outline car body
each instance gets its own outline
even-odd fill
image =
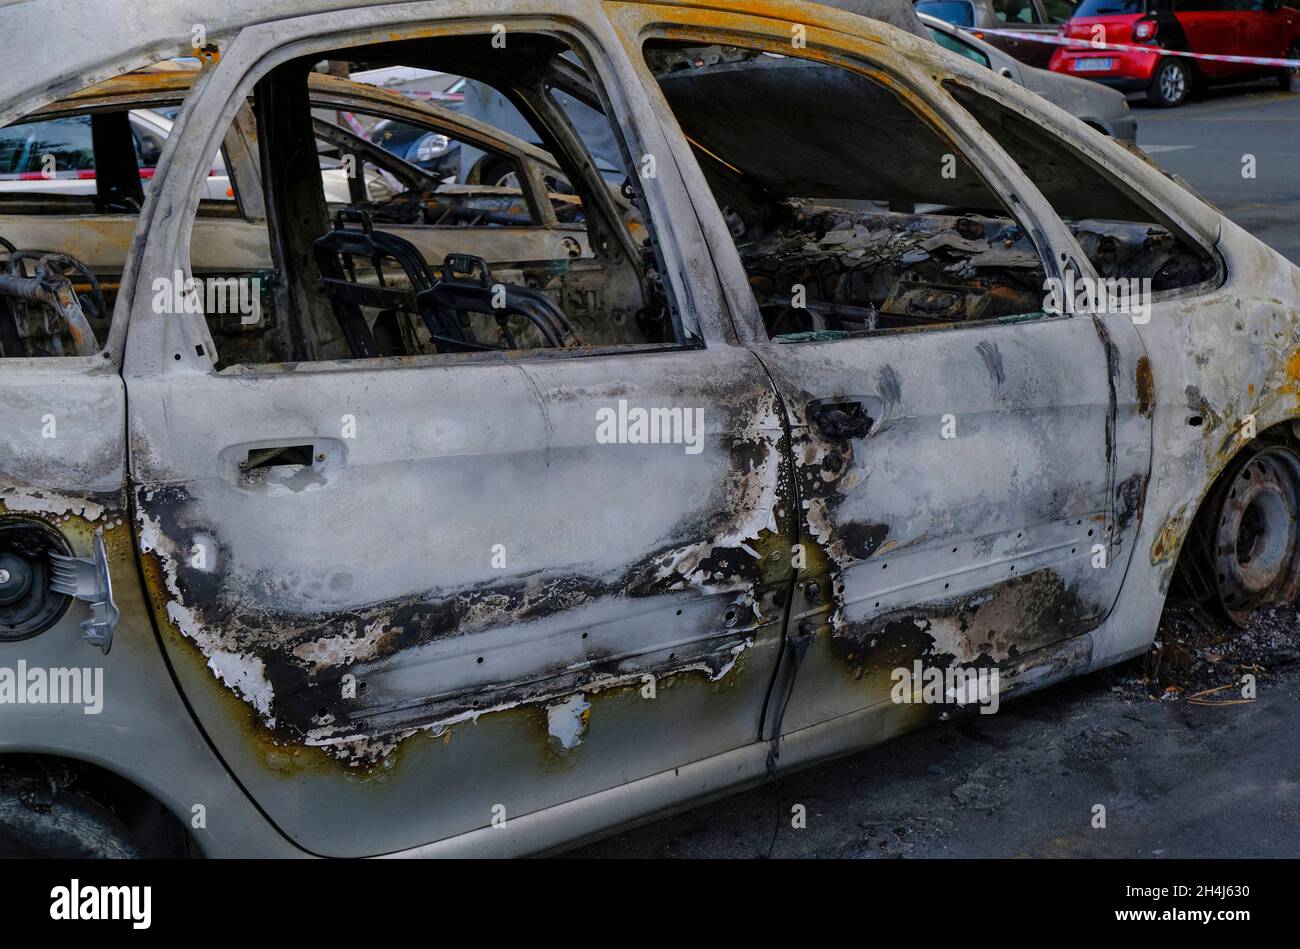
[[[1094,95],[1098,87],[1083,80],[1061,82],[1061,78],[1076,79],[1022,64],[1010,55],[960,28],[924,13],[918,17],[937,42],[960,55],[964,55],[1005,77],[1022,85],[1090,125],[1119,140],[1136,141],[1136,123],[1125,97],[1120,93],[1102,96]]]
[[[1064,29],[1064,36],[1090,42],[1099,36],[1107,43],[1143,47],[1139,50],[1096,50],[1063,46],[1052,54],[1051,71],[1085,77],[1124,91],[1145,91],[1152,104],[1171,108],[1184,102],[1197,84],[1241,81],[1276,75],[1283,89],[1291,89],[1295,70],[1266,65],[1181,58],[1178,52],[1264,58],[1300,59],[1300,11],[1272,0],[1083,0]]]
[[[1050,43],[1037,40],[1036,36],[1053,38],[1059,34],[1062,26],[1071,16],[1076,5],[1072,0],[916,0],[916,10],[974,32],[978,38],[983,39],[1024,63],[1037,68],[1046,68],[1055,49]],[[1024,36],[1007,36],[985,31],[1010,31]]]
[[[371,140],[406,161],[443,178],[456,176],[460,169],[459,144],[451,141],[447,136],[416,126],[385,118],[372,129]]]
[[[498,855],[548,852],[960,714],[967,686],[914,703],[897,692],[900,667],[1000,676],[988,697],[1011,698],[1146,652],[1182,559],[1230,616],[1295,594],[1300,578],[1294,512],[1300,505],[1300,270],[1103,134],[990,70],[886,23],[814,4],[603,3],[592,0],[414,3],[231,0],[205,11],[206,69],[179,112],[138,215],[66,210],[41,222],[0,206],[0,230],[79,259],[39,258],[45,276],[0,273],[0,345],[57,336],[66,356],[5,352],[0,420],[0,594],[0,813],[9,840],[48,840],[53,815],[80,813],[104,853],[138,851],[129,818],[150,812],[206,856]],[[323,201],[308,70],[330,57],[429,65],[507,88],[556,146],[524,166],[534,227],[408,225],[405,239],[351,207],[352,225]],[[136,1],[35,0],[0,9],[0,29],[23,58],[0,78],[0,127],[93,92],[92,83],[177,54],[193,13]],[[608,114],[645,229],[634,236],[590,154],[548,95],[557,87]],[[262,188],[239,199],[242,218],[205,215],[202,186],[217,148],[240,151],[241,119],[254,89]],[[270,281],[252,322],[170,301],[204,272]],[[99,708],[13,700],[16,676],[100,674]],[[1141,310],[1052,308],[1047,288],[1147,279]],[[413,304],[397,283],[340,275],[333,255],[382,247],[414,283],[449,256]],[[491,348],[452,335],[476,313],[505,336],[518,312],[545,326],[558,308],[566,337]],[[581,198],[586,241],[574,255],[539,164],[553,161]],[[405,346],[375,346],[381,320],[407,326],[450,298],[457,315]],[[100,189],[139,187],[134,160],[99,168]],[[65,31],[66,60],[39,53],[53,23]],[[488,54],[496,23],[508,31],[508,55]],[[465,140],[491,142],[460,116]]]

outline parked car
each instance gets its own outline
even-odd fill
[[[1056,47],[1050,43],[1037,40],[1034,36],[1055,37],[1074,12],[1077,0],[916,0],[915,7],[917,11],[973,31],[977,37],[1004,51],[1020,61],[1037,68],[1046,68]],[[1024,36],[1007,36],[982,32],[986,30],[1011,31]]]
[[[929,38],[814,3],[729,13],[704,0],[664,4],[533,0],[525,13],[353,0],[229,0],[203,9],[211,60],[177,114],[138,214],[105,214],[76,195],[42,222],[28,195],[0,202],[0,446],[0,838],[10,853],[325,856],[516,854],[549,851],[1145,653],[1172,588],[1238,621],[1300,589],[1300,270],[1096,129]],[[429,175],[311,115],[325,100],[307,77],[314,62],[418,63],[508,92],[552,150],[519,145],[521,185],[502,220],[457,220],[438,190],[329,208],[319,170],[319,140]],[[0,8],[12,60],[0,75],[0,128],[95,93],[91,84],[173,54],[193,15],[139,0],[31,0]],[[551,97],[556,88],[607,116],[642,229],[634,233],[583,140]],[[140,190],[122,109],[107,111],[96,186]],[[227,313],[205,293],[174,302],[196,276],[263,288],[260,312]],[[239,200],[204,202],[204,178],[224,145]],[[433,127],[484,148],[498,140],[451,115]],[[546,162],[574,188],[559,208],[544,184]],[[582,246],[558,216],[579,200]],[[420,123],[424,114],[395,102],[383,114]],[[57,59],[47,53],[53,26],[70,31]],[[508,33],[508,52],[491,53],[496,23]],[[255,141],[257,187],[241,185]]]
[[[0,130],[0,194],[97,195],[91,111],[73,101],[59,109]],[[177,108],[166,104],[187,92],[197,73],[187,70],[170,70],[115,80],[97,89],[97,96],[134,97],[135,101],[158,103],[158,107],[129,109],[128,120],[143,190],[147,188],[165,141],[170,134]],[[335,159],[323,154],[321,168],[327,202],[345,203],[350,200],[349,176]],[[204,199],[214,201],[234,201],[235,193],[222,152],[217,153],[206,181]],[[380,133],[397,126],[413,137],[434,141],[447,138],[424,127],[388,119],[379,121]],[[388,192],[393,182],[372,164],[367,171],[368,188],[375,195]],[[410,141],[399,157],[409,151],[415,158],[429,150],[426,142]],[[139,210],[128,202],[124,210]],[[328,79],[321,79],[317,85],[326,86]],[[435,173],[436,163],[426,162]]]
[[[38,120],[15,124],[0,130],[0,191],[87,195],[96,193],[94,155],[91,138],[91,116],[84,114],[74,118]],[[147,183],[152,176],[163,145],[171,130],[172,119],[158,111],[137,108],[129,113],[130,132],[142,182]],[[228,199],[228,179],[222,158],[219,154],[214,159],[205,187],[205,197],[215,200]]]
[[[1281,89],[1290,90],[1295,82],[1296,70],[1253,64],[1190,59],[1178,53],[1198,53],[1300,60],[1300,11],[1277,0],[1082,0],[1063,32],[1066,37],[1090,41],[1100,36],[1107,43],[1148,47],[1140,51],[1060,47],[1052,54],[1051,71],[1085,77],[1125,91],[1145,91],[1148,101],[1160,107],[1176,107],[1185,102],[1196,86],[1276,76]]]
[[[1042,96],[1092,127],[1118,139],[1131,142],[1136,140],[1136,122],[1123,94],[1071,76],[1065,76],[1022,64],[1007,53],[949,23],[924,13],[919,13],[919,18],[935,41],[946,48],[984,66]]]
[[[422,168],[440,178],[455,177],[460,169],[460,145],[443,134],[431,131],[425,127],[385,118],[371,129],[370,139],[385,149],[412,164]]]

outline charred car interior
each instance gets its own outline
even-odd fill
[[[374,92],[358,103],[355,85],[312,70],[321,59],[287,64],[265,80],[232,125],[211,176],[231,183],[225,193],[200,198],[192,264],[196,277],[230,283],[254,281],[258,319],[212,306],[207,315],[217,358],[223,365],[540,348],[573,348],[678,343],[680,323],[668,310],[631,169],[619,185],[602,178],[555,98],[558,89],[599,111],[604,107],[569,47],[550,38],[519,38],[520,66],[505,76],[486,74],[535,118],[537,138],[568,159],[563,169],[548,152],[481,126],[473,143],[486,151],[463,183],[403,160],[349,128],[338,116],[381,118],[375,109],[401,110]],[[7,308],[0,353],[12,356],[93,354],[105,338],[121,272],[116,249],[142,202],[159,148],[146,152],[127,102],[176,113],[192,77],[165,74],[134,78],[63,101],[8,129],[9,150],[0,159],[6,178],[56,182],[70,172],[86,184],[73,192],[0,188],[0,220],[16,219],[0,237],[0,263],[8,280],[0,289]],[[372,66],[418,62],[473,73],[465,40],[349,50]],[[99,241],[93,261],[31,249],[28,240],[86,251],[82,219],[114,234]],[[413,115],[405,114],[442,134],[437,108]],[[35,159],[53,154],[55,173],[43,175]],[[479,181],[484,170],[502,184]],[[202,295],[181,304],[203,307]],[[506,141],[514,154],[494,150]]]
[[[730,46],[703,47],[661,41],[648,45],[645,55],[724,210],[771,337],[780,341],[1041,315],[1045,273],[1034,241],[982,177],[886,84],[838,66]],[[1195,242],[1178,239],[1157,216],[1128,200],[1099,204],[1092,196],[1116,194],[1112,187],[1089,188],[1097,172],[1023,130],[1023,120],[950,82],[951,92],[981,119],[1064,217],[1097,271],[1105,277],[1150,279],[1156,293],[1201,284],[1215,277],[1215,264]],[[790,288],[802,287],[803,299],[793,302]],[[756,99],[766,104],[760,112],[746,106]],[[745,113],[744,123],[727,119]]]
[[[493,84],[536,122],[536,134],[559,163],[559,171],[520,188],[451,188],[414,168],[391,172],[399,185],[380,200],[365,194],[343,206],[327,207],[313,173],[319,129],[311,120],[307,79],[314,61],[284,64],[261,81],[255,96],[261,159],[266,181],[270,238],[279,266],[271,276],[271,306],[265,322],[266,354],[256,362],[419,355],[546,348],[567,349],[678,343],[676,325],[658,288],[657,263],[651,246],[636,237],[633,176],[624,179],[623,194],[611,193],[552,97],[557,87],[585,97],[592,108],[602,108],[582,70],[561,43],[540,36],[515,38],[513,69],[507,74],[475,71],[479,58],[466,40],[439,40],[349,50],[346,55],[374,64],[419,63]],[[493,237],[502,231],[522,225],[566,229],[558,254],[524,256]],[[349,154],[359,151],[358,142],[334,130],[332,143]],[[419,247],[409,237],[425,227],[438,238]],[[405,234],[390,229],[405,224]]]

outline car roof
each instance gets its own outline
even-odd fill
[[[377,6],[399,6],[412,0],[220,0],[77,0],[0,0],[0,36],[5,38],[6,62],[0,73],[0,126],[91,84],[187,53],[196,25],[202,25],[207,41],[223,48],[244,27],[302,16]],[[727,0],[726,11],[790,17],[796,10],[808,22],[844,23],[845,10],[878,18],[886,37],[891,26],[924,37],[907,0],[828,0],[827,5],[807,3],[794,7],[784,0]],[[604,16],[601,0],[568,0],[575,19]],[[718,0],[672,0],[676,6],[718,10]]]

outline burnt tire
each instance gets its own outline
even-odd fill
[[[493,187],[503,187],[516,188],[520,187],[518,174],[513,162],[500,159],[488,159],[480,168],[479,176],[480,184]]]
[[[66,790],[52,791],[35,783],[0,788],[0,859],[70,858],[75,859],[104,859],[137,858],[141,856],[125,826],[111,811],[84,795]]]
[[[1148,101],[1153,105],[1165,108],[1172,108],[1182,105],[1188,98],[1196,81],[1195,75],[1186,61],[1176,58],[1168,58],[1161,61],[1154,72],[1146,93]]]
[[[1205,581],[1212,605],[1227,619],[1241,627],[1252,612],[1262,607],[1293,602],[1300,591],[1300,456],[1284,445],[1271,445],[1238,458],[1216,488],[1197,525],[1198,550],[1192,552],[1200,562],[1198,571]]]
[[[1278,83],[1281,90],[1290,92],[1300,86],[1300,69],[1288,69],[1284,68],[1278,72]],[[1300,60],[1300,41],[1291,44],[1284,57],[1289,60]]]

